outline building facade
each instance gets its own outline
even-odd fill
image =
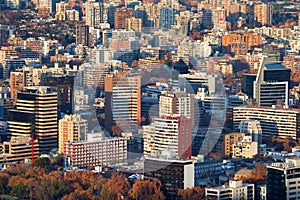
[[[115,164],[121,162],[125,162],[127,159],[127,140],[124,138],[104,138],[91,141],[85,141],[69,142],[65,143],[66,151],[65,155],[67,158],[70,166],[75,167],[86,167],[105,166]]]
[[[48,152],[53,149],[58,147],[58,109],[57,111],[58,104],[56,88],[52,87],[42,86],[36,86],[34,87],[27,87],[19,93],[17,95],[16,109],[11,111],[9,115],[8,128],[8,137],[17,136],[24,136],[31,137],[32,134],[34,134],[34,138],[38,139],[39,146],[41,152]]]
[[[87,138],[87,120],[81,118],[79,114],[74,114],[76,115],[65,115],[63,119],[59,120],[59,153],[65,153],[65,142],[72,142],[86,140]]]

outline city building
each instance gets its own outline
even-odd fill
[[[77,24],[76,27],[76,44],[78,45],[80,44],[84,46],[89,46],[89,26],[84,24]]]
[[[254,84],[254,97],[258,106],[268,106],[277,105],[278,103],[283,105],[288,106],[290,76],[291,70],[286,68],[286,67],[279,63],[265,64],[268,62],[266,58],[263,58]]]
[[[300,159],[298,158],[286,158],[285,161],[286,162],[276,163],[271,164],[273,165],[267,166],[267,196],[266,194],[267,199],[281,200],[285,200],[298,199],[300,198],[299,189],[298,189],[300,181],[300,173],[299,175],[300,167]]]
[[[119,138],[113,137],[115,138],[95,138],[92,140],[85,141],[69,142],[65,142],[65,155],[68,161],[68,165],[74,167],[87,167],[106,166],[116,164],[122,162],[126,162],[127,158],[127,140],[124,138]]]
[[[194,98],[192,95],[188,94],[184,91],[173,92],[167,91],[162,91],[161,94],[159,102],[159,116],[164,116],[168,114],[177,114],[181,116],[184,116],[193,120],[194,118]]]
[[[114,13],[114,28],[117,29],[126,29],[126,20],[127,18],[131,18],[133,15],[132,9],[124,7],[120,8],[117,8],[115,12]]]
[[[40,152],[47,152],[58,147],[58,112],[57,110],[58,104],[56,88],[44,86],[36,86],[32,87],[27,87],[17,94],[16,109],[10,111],[9,115],[8,128],[8,137],[10,138],[14,136],[21,136],[32,137],[33,133],[35,139],[38,139],[38,141]],[[32,148],[29,145],[28,148]]]
[[[248,95],[249,98],[253,98],[253,84],[256,79],[257,74],[242,74],[242,92]]]
[[[26,159],[31,159],[33,154],[35,159],[39,157],[40,154],[38,142],[37,140],[32,141],[32,137],[12,137],[9,141],[5,141],[1,146],[0,163],[22,162]]]
[[[262,136],[275,136],[285,138],[291,138],[295,139],[299,138],[299,128],[300,110],[297,109],[281,108],[263,107],[249,106],[242,107],[232,107],[228,109],[227,115],[229,124],[228,123],[228,128],[231,128],[235,131],[239,131],[239,126],[241,121],[250,120],[258,120],[260,123],[262,131]]]
[[[227,35],[222,35],[222,53],[226,53],[230,54],[234,53],[235,56],[244,55],[246,55],[252,46],[260,46],[262,43],[262,36],[257,34],[253,32],[249,32],[247,33],[231,33]]]
[[[171,29],[171,26],[175,24],[176,20],[175,22],[175,16],[176,12],[173,8],[167,7],[165,8],[161,8],[160,11],[160,15],[159,28],[162,30],[167,30]]]
[[[131,18],[126,18],[125,22],[125,26],[127,30],[132,30],[140,32],[142,31],[142,19],[133,17],[129,17]]]
[[[57,88],[58,102],[58,117],[61,118],[63,114],[73,114],[74,110],[74,106],[73,104],[74,100],[74,96],[73,92],[74,88],[74,79],[75,77],[71,75],[59,74],[54,74],[50,73],[52,74],[43,74],[40,79],[40,85],[45,86],[50,86],[55,87]]]
[[[136,125],[141,122],[141,78],[139,75],[120,73],[114,75],[108,75],[105,80],[105,125],[107,130],[110,130],[113,124],[117,123],[120,128],[125,132],[136,132]]]
[[[233,150],[234,152],[233,145],[235,144],[239,141],[242,141],[244,139],[245,135],[244,133],[229,133],[231,134],[226,134],[222,137],[224,137],[223,142],[224,147],[223,154],[226,157],[232,157],[233,155]]]
[[[234,145],[233,143],[232,150],[233,150],[232,157],[235,158],[253,158],[257,153],[258,155],[258,142],[256,142],[252,141],[252,137],[250,136],[244,136],[243,140],[237,141]]]
[[[245,121],[241,121],[239,128],[241,133],[245,133],[245,135],[250,136],[251,136],[253,142],[257,142],[258,144],[262,144],[262,129],[259,121],[257,120],[247,120]]]
[[[174,115],[165,115],[154,119],[150,126],[143,126],[144,151],[145,156],[156,157],[170,159],[190,159],[192,155],[192,126],[191,119],[187,118],[183,116],[172,114]]]
[[[80,118],[82,117],[78,114],[74,114],[76,115],[65,115],[64,118],[60,119],[59,122],[59,140],[58,138],[59,146],[59,153],[66,153],[65,150],[65,142],[73,142],[85,140],[87,139],[87,120]]]
[[[194,165],[192,160],[166,160],[154,158],[146,158],[144,161],[144,170],[145,174],[144,175],[145,179],[152,179],[157,178],[161,181],[163,190],[165,195],[170,199],[179,200],[178,191],[180,189],[185,189],[194,187]]]
[[[216,187],[208,188],[205,189],[205,193],[206,197],[214,198],[218,200],[232,199],[235,200],[239,199],[252,200],[254,199],[254,189],[255,191],[254,184],[242,183],[244,182],[240,181],[230,180],[228,186],[224,186],[226,185]]]
[[[273,11],[273,7],[271,3],[261,3],[263,4],[258,4],[254,5],[254,20],[255,20],[260,23],[264,26],[265,25],[272,25],[272,19]]]

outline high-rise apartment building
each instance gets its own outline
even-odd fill
[[[117,29],[126,29],[126,19],[131,17],[133,16],[133,12],[132,9],[124,7],[120,8],[117,8],[115,12],[114,13],[114,28]]]
[[[175,16],[176,12],[173,8],[167,7],[165,8],[161,8],[160,11],[160,15],[159,28],[163,30],[167,30],[171,29],[171,26],[175,24],[176,20],[175,22]]]
[[[299,189],[300,183],[300,159],[298,158],[286,158],[284,163],[274,163],[270,166],[267,167],[267,199],[278,200],[286,200],[299,199],[300,197]]]
[[[181,91],[177,92],[163,91],[161,94],[159,104],[159,116],[163,116],[169,114],[179,114],[180,116],[184,116],[193,120],[194,114],[194,98],[193,96],[186,93],[187,92]]]
[[[89,26],[84,24],[77,24],[76,27],[76,44],[78,45],[80,44],[84,46],[89,46]]]
[[[56,3],[56,12],[55,16],[56,20],[65,21],[66,19],[66,11],[68,7],[68,4],[67,3],[62,1],[63,2],[60,2]]]
[[[250,32],[246,33],[231,33],[227,35],[223,35],[222,38],[222,52],[225,53],[235,53],[233,54],[237,56],[239,55],[243,55],[247,54],[251,47],[256,46],[260,46],[262,43],[262,36],[257,34],[253,32]]]
[[[81,118],[79,114],[74,114],[76,115],[65,115],[63,119],[59,120],[59,153],[66,153],[65,150],[65,142],[74,142],[79,141],[86,140],[87,136],[87,120]]]
[[[268,4],[263,3],[261,4],[254,5],[254,20],[261,23],[263,26],[266,25],[272,25],[272,20],[273,8],[272,4],[268,3]]]
[[[17,136],[25,136],[29,137],[33,134],[38,141],[40,148],[40,152],[48,152],[52,149],[57,148],[58,140],[58,117],[57,108],[58,104],[56,88],[43,86],[37,86],[33,87],[28,87],[21,91],[17,95],[16,109],[11,111],[9,115],[8,128],[8,137]]]
[[[146,156],[163,158],[172,159],[190,159],[192,154],[192,126],[191,119],[178,115],[165,115],[159,118],[155,118],[151,125],[143,127],[144,147],[144,153]]]

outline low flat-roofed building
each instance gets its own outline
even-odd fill
[[[66,148],[65,155],[68,159],[69,165],[73,167],[86,167],[105,166],[110,164],[114,164],[126,161],[127,159],[127,140],[124,138],[95,138],[94,140],[88,141],[66,142],[65,145]]]

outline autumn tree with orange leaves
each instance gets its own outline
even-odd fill
[[[158,200],[162,200],[166,199],[166,198],[161,190],[161,185],[162,187],[160,180],[156,179],[152,180],[154,181],[148,180],[137,180],[134,184],[132,188],[129,192],[129,196],[133,199],[137,200],[142,199]]]
[[[182,197],[183,200],[192,200],[197,199],[201,200],[202,199],[206,199],[205,196],[205,189],[201,187],[197,186],[199,187],[188,188],[184,190],[185,189],[182,189],[178,190],[178,195]]]
[[[113,200],[114,199],[123,199],[127,194],[130,189],[130,183],[126,180],[126,176],[124,174],[118,173],[113,173],[111,177],[107,182],[110,193],[111,192]]]

